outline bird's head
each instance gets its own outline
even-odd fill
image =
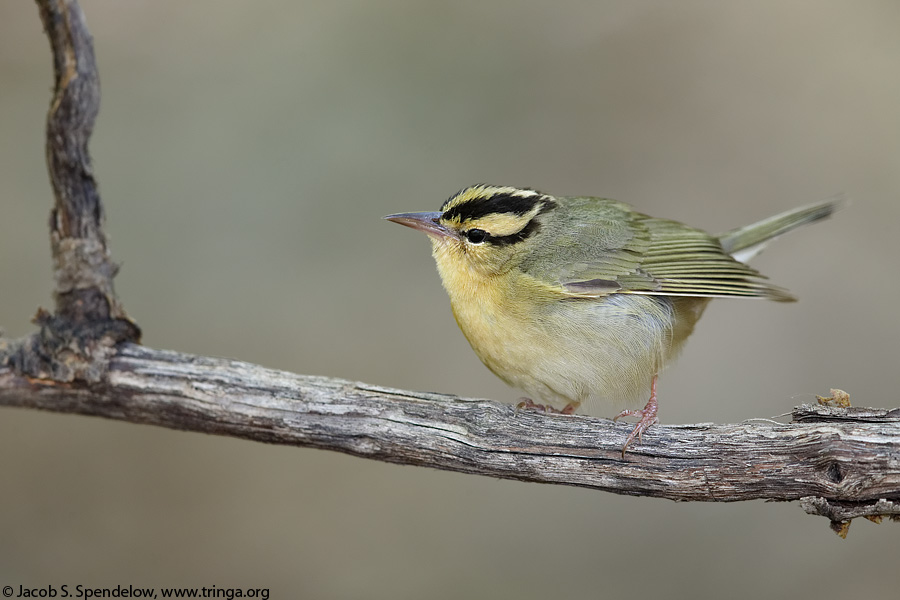
[[[430,237],[436,262],[443,279],[463,275],[487,277],[503,274],[518,264],[536,242],[544,215],[556,207],[556,201],[551,197],[533,190],[480,184],[465,188],[447,200],[438,212],[404,213],[389,215],[385,219],[422,231]]]

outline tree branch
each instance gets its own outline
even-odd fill
[[[40,381],[0,368],[0,404],[90,415],[280,444],[321,448],[379,460],[526,481],[572,485],[622,494],[658,497],[682,501],[797,500],[814,496],[803,507],[838,521],[873,514],[900,515],[900,411],[804,406],[794,411],[794,424],[766,421],[728,425],[708,424],[654,427],[622,459],[621,448],[631,426],[579,415],[554,415],[524,411],[497,402],[383,388],[348,381],[274,371],[243,362],[196,356],[124,344],[113,354],[105,380],[97,383]]]
[[[49,223],[55,285],[55,314],[40,309],[33,320],[41,330],[22,342],[17,353],[8,359],[23,373],[63,381],[85,380],[96,381],[102,378],[109,353],[115,344],[124,341],[139,342],[140,330],[127,316],[115,296],[113,282],[118,267],[110,257],[102,227],[104,216],[88,150],[88,143],[99,108],[100,89],[92,42],[83,13],[76,0],[37,0],[41,18],[52,49],[54,68],[54,93],[48,113],[46,135],[46,158],[55,200]]]
[[[141,335],[117,301],[112,284],[116,271],[103,234],[103,211],[86,148],[99,104],[99,87],[90,35],[76,0],[37,0],[54,56],[55,92],[48,116],[47,160],[55,197],[50,223],[55,277],[56,313],[37,312],[38,332],[22,340],[0,340],[0,405],[82,414],[281,444],[315,447],[386,461],[527,481],[579,486],[621,494],[661,497],[679,501],[800,500],[807,512],[828,517],[837,530],[856,517],[900,516],[900,411],[803,406],[794,411],[794,424],[763,421],[733,425],[654,426],[623,459],[620,451],[631,426],[579,415],[550,415],[516,409],[496,402],[390,389],[339,380],[280,372],[241,362],[150,349],[135,344]]]

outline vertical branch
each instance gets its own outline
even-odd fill
[[[52,48],[55,86],[47,120],[46,158],[55,200],[50,217],[50,230],[55,286],[55,314],[40,310],[34,320],[42,330],[23,345],[16,365],[27,374],[67,381],[79,380],[96,381],[105,371],[105,359],[113,345],[122,341],[139,341],[140,330],[128,317],[115,296],[113,280],[118,268],[110,257],[102,227],[104,214],[88,151],[88,143],[99,108],[100,88],[92,42],[83,13],[76,0],[37,0],[41,18]]]
[[[100,91],[92,40],[86,29],[83,13],[78,5],[61,0],[43,0],[38,3],[43,24],[51,44],[54,63],[54,92],[47,120],[47,159],[50,177],[56,199],[51,228],[60,236],[95,240],[105,246],[104,236],[100,230],[103,213],[93,174],[87,146],[99,108]]]
[[[83,13],[76,2],[64,0],[38,0],[40,15],[51,44],[54,63],[54,92],[47,118],[46,158],[55,201],[50,218],[51,241],[56,282],[55,294],[57,314],[76,317],[75,305],[79,290],[94,289],[106,298],[106,308],[96,301],[91,303],[91,316],[102,318],[122,314],[114,295],[112,281],[117,269],[108,254],[102,226],[104,216],[88,150],[88,143],[99,107],[100,93],[99,82],[91,37],[87,30]]]

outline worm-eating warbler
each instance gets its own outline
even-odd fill
[[[632,415],[641,417],[622,449],[657,421],[656,383],[659,370],[677,355],[709,301],[716,297],[755,297],[783,301],[796,300],[783,289],[769,284],[759,272],[745,264],[769,240],[794,228],[829,216],[842,201],[834,199],[795,209],[750,225],[715,236],[674,221],[650,217],[614,200],[590,197],[556,197],[528,189],[480,185],[465,188],[447,200],[438,212],[392,214],[384,218],[423,232],[430,236],[434,257],[457,323],[482,362],[504,381],[531,396],[522,404],[569,413],[583,404],[624,410],[615,418]]]

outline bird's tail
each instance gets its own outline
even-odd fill
[[[752,224],[727,231],[719,235],[718,238],[724,250],[740,262],[747,262],[759,253],[773,239],[800,226],[818,221],[827,217],[846,205],[848,201],[844,194],[839,194],[826,200],[792,209]]]

